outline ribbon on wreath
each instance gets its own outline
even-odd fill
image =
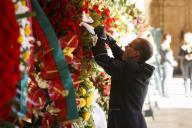
[[[64,89],[69,91],[69,95],[67,97],[66,95],[67,111],[67,119],[69,120],[73,120],[78,118],[78,115],[76,102],[74,88],[72,80],[70,74],[67,62],[66,62],[61,48],[59,44],[58,40],[54,31],[48,19],[42,9],[37,0],[31,0],[32,8],[32,10],[36,12],[36,19],[38,22],[42,30],[45,35],[50,48],[54,50],[51,50],[53,57],[54,60]]]

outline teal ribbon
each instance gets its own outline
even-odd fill
[[[59,44],[58,40],[54,31],[49,21],[39,4],[37,0],[31,0],[32,6],[32,10],[36,12],[36,17],[48,41],[50,48],[54,50],[51,50],[54,60],[56,64],[57,68],[59,74],[64,88],[69,91],[69,95],[66,97],[67,107],[67,119],[71,120],[79,118],[78,117],[78,113],[77,108],[75,95],[73,83],[69,71],[67,62],[66,62],[61,48]],[[57,20],[56,18],[55,20]]]
[[[24,70],[22,74],[22,79],[20,84],[21,88],[20,99],[20,112],[23,114],[25,114],[27,109],[27,99],[26,101],[27,95],[27,90],[28,76],[26,70]]]

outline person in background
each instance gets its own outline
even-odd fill
[[[154,70],[154,67],[146,63],[145,62],[153,55],[153,50],[151,44],[146,40],[142,38],[138,38],[134,40],[129,44],[125,48],[125,52],[117,45],[115,40],[111,36],[107,35],[104,26],[97,26],[94,30],[97,37],[98,38],[96,42],[95,46],[92,47],[94,58],[97,64],[101,66],[111,77],[111,85],[110,96],[109,107],[108,124],[107,128],[147,128],[147,126],[143,115],[142,114],[142,109],[147,92],[149,82]],[[107,43],[111,49],[113,54],[114,58],[109,57],[106,50],[105,43]]]
[[[161,62],[163,74],[162,85],[162,93],[164,97],[168,97],[168,87],[170,84],[170,82],[173,76],[174,66],[177,66],[177,63],[174,58],[172,50],[170,46],[171,42],[171,35],[169,34],[163,34],[161,42],[160,54],[161,56]]]
[[[192,33],[190,32],[188,32],[184,34],[184,39],[180,48],[180,50],[179,55],[181,68],[184,81],[185,94],[187,98],[190,94],[191,97],[192,85],[192,73],[191,75],[192,71]],[[190,84],[187,83],[189,77],[190,81]]]

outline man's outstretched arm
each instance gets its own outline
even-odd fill
[[[94,56],[94,58],[98,65],[100,65],[109,75],[114,76],[120,76],[118,75],[122,74],[123,70],[122,70],[124,66],[124,63],[122,61],[112,58],[108,56],[107,51],[105,45],[105,40],[98,38],[96,45],[92,47],[92,51]]]
[[[116,40],[114,40],[111,36],[107,35],[107,43],[111,49],[114,57],[119,60],[122,60],[123,50],[116,44]]]

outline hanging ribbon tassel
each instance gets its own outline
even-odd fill
[[[25,114],[27,109],[27,105],[25,104],[27,104],[27,100],[26,99],[27,97],[26,93],[27,95],[27,90],[28,76],[25,68],[22,75],[21,85],[20,83],[21,88],[20,99],[20,112],[23,114]]]
[[[38,20],[39,24],[47,39],[50,48],[53,48],[53,50],[51,50],[55,63],[57,67],[58,72],[64,89],[69,91],[69,95],[66,97],[67,107],[67,119],[69,120],[73,120],[78,118],[78,113],[77,108],[75,95],[73,83],[70,74],[67,62],[66,62],[61,48],[59,44],[58,40],[54,31],[51,25],[43,11],[39,4],[37,0],[31,0],[32,8],[36,13],[36,19]]]

